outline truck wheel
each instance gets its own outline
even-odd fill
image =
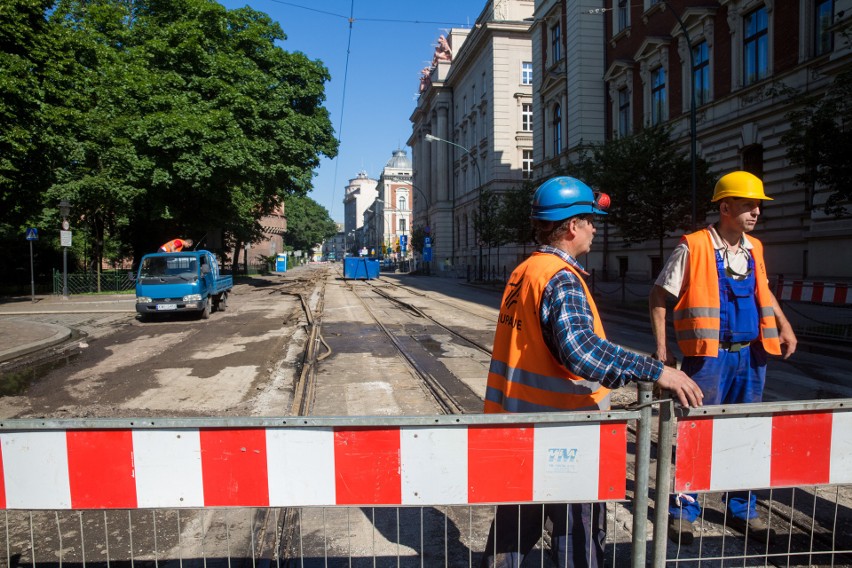
[[[209,319],[211,311],[211,305],[212,299],[208,298],[200,315],[200,319],[205,319],[203,320]]]

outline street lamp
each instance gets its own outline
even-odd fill
[[[456,143],[427,133],[424,138],[429,142],[442,142],[461,149],[470,156],[477,172],[478,192],[479,223],[480,229],[482,225],[482,191],[481,174],[475,154],[465,147]],[[479,234],[477,239],[479,243],[479,273],[480,281],[482,278],[482,243],[481,234]],[[451,213],[455,216],[455,210]]]
[[[70,202],[63,198],[59,203],[59,210],[61,219],[60,243],[63,249],[63,299],[68,300],[67,270],[67,249],[71,244],[71,237],[70,226],[68,218],[70,214],[71,206]]]

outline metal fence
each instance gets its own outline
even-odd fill
[[[50,566],[123,563],[196,565],[373,566],[478,566],[497,504],[607,502],[607,566],[722,565],[846,566],[852,564],[852,400],[742,405],[676,411],[669,400],[650,402],[650,390],[642,389],[637,410],[548,414],[338,418],[11,420],[0,422],[0,550],[7,566]],[[651,509],[650,495],[668,496],[671,489],[697,491],[704,508],[693,545],[679,545],[667,539],[667,512],[663,502]],[[722,499],[727,491],[757,491],[761,515],[777,530],[775,539],[762,543],[731,523]],[[551,566],[548,528],[524,565]],[[658,431],[656,473],[651,466],[653,431]],[[655,520],[652,533],[647,520],[651,510]],[[679,443],[672,461],[674,432]]]
[[[135,283],[131,276],[131,271],[114,270],[98,273],[87,272],[83,273],[67,273],[68,294],[88,294],[102,292],[123,292],[135,289]],[[52,277],[53,295],[62,295],[64,275],[61,271],[54,270]]]

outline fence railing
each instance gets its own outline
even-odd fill
[[[102,292],[121,292],[135,289],[135,285],[129,270],[112,270],[103,271],[99,274],[93,272],[81,273],[67,273],[68,294],[84,294]],[[53,295],[63,295],[64,274],[60,271],[54,269],[52,277]]]
[[[640,566],[702,561],[745,564],[772,562],[844,565],[852,560],[852,400],[740,405],[674,411],[670,400],[609,412],[404,417],[26,420],[0,422],[0,522],[0,552],[5,548],[7,566],[97,562],[172,561],[202,564],[258,561],[297,566],[349,566],[389,561],[402,566],[477,566],[497,504],[536,504],[606,502],[609,509],[608,564]],[[757,542],[734,529],[717,494],[733,490],[758,491],[761,511],[778,530],[774,542]],[[697,542],[688,548],[667,541],[665,502],[671,489],[696,491],[705,507]],[[649,495],[658,495],[651,552],[647,555]],[[656,475],[651,468],[653,421],[659,433]],[[531,554],[549,563],[547,533]],[[635,431],[635,458],[630,472],[629,431]],[[672,435],[677,431],[677,452],[672,463]],[[639,403],[650,400],[650,389],[642,388]],[[659,404],[659,418],[650,411]]]

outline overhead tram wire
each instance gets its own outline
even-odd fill
[[[342,134],[343,122],[345,114],[345,106],[351,48],[354,18],[354,0],[351,0],[350,9],[350,15],[348,19],[349,27],[344,73],[343,86],[341,102],[341,113],[339,122],[337,139],[338,143],[338,152],[342,141]],[[337,184],[339,165],[339,160],[334,160],[335,165],[332,186],[332,195],[331,210],[328,215],[333,214],[336,197]]]
[[[350,4],[350,13],[348,17],[344,15],[282,0],[268,0],[271,2],[283,5],[343,19],[347,19],[349,26],[341,103],[341,114],[337,134],[338,150],[342,141],[343,124],[345,113],[346,92],[347,88],[353,29],[353,25],[356,20],[354,16],[354,0]],[[462,27],[466,25],[452,22],[374,18],[359,18],[358,21],[385,23],[397,23],[444,25]],[[334,207],[337,202],[336,197],[339,162],[336,158],[332,184],[332,198],[330,215],[333,215]]]
[[[470,25],[456,22],[417,20],[397,19],[375,18],[358,18],[357,21],[388,23],[428,24],[433,25],[454,26],[465,27]],[[350,16],[322,10],[282,0],[268,0],[268,1],[279,4],[302,9],[335,17],[350,20],[350,24],[356,20],[351,13]]]

